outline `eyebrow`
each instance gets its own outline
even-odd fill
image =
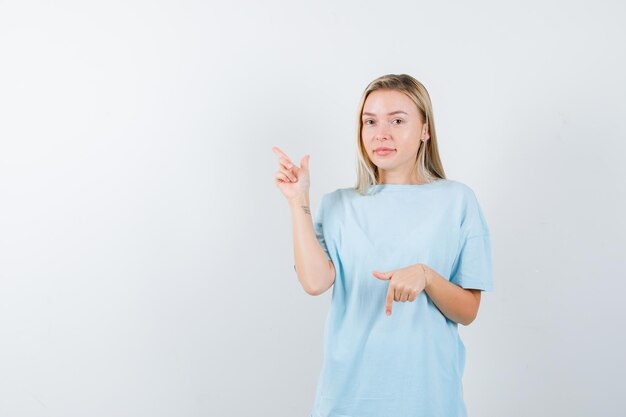
[[[402,113],[406,115],[408,115],[409,114],[404,111],[400,110],[398,110],[388,113],[388,115],[392,115]],[[367,112],[363,112],[362,114],[363,116],[367,115],[371,116],[375,116],[375,114]]]

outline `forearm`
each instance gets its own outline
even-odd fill
[[[295,267],[296,273],[301,284],[307,293],[314,295],[320,294],[332,285],[334,278],[331,274],[332,270],[328,260],[316,237],[311,216],[309,199],[308,195],[288,202],[291,211],[294,249]]]
[[[423,266],[426,272],[426,285],[424,290],[441,312],[448,318],[453,321],[467,326],[474,320],[477,314],[478,306],[478,301],[475,295],[469,290],[463,288],[449,281],[432,269],[426,265]]]

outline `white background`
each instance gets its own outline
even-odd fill
[[[46,2],[0,1],[0,417],[201,416],[309,416],[322,359],[323,326],[332,291],[315,298],[304,293],[294,272],[290,214],[286,201],[273,182],[278,160],[270,147],[279,145],[297,164],[305,154],[311,155],[311,206],[316,211],[321,194],[356,183],[355,133],[357,102],[369,81],[386,73],[409,73],[423,83],[431,94],[442,160],[448,177],[468,184],[478,195],[492,234],[495,291],[484,293],[478,317],[469,327],[458,326],[468,352],[464,380],[465,398],[470,417],[567,416],[615,416],[623,414],[625,253],[626,50],[623,2],[533,1],[516,2],[256,2],[106,1]]]

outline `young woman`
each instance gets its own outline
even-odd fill
[[[332,299],[325,327],[324,358],[311,417],[467,417],[463,396],[462,379],[465,362],[465,347],[458,333],[458,323],[467,326],[476,318],[482,291],[493,290],[491,250],[488,226],[474,192],[462,182],[446,178],[439,156],[431,100],[425,87],[411,76],[390,74],[381,77],[368,84],[360,102],[357,138],[358,160],[358,178],[356,186],[324,194],[313,221],[309,210],[309,155],[305,155],[299,168],[277,147],[272,148],[279,157],[279,170],[275,176],[276,185],[288,200],[292,214],[295,266],[299,281],[307,293],[317,296],[333,286]]]

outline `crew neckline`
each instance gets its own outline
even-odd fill
[[[442,183],[448,181],[445,179],[438,179],[424,184],[376,184],[371,186],[372,189],[378,192],[389,191],[394,191],[415,190],[429,188],[439,183]]]

